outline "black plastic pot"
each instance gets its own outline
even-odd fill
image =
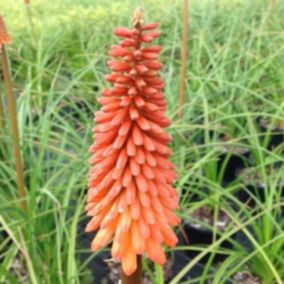
[[[71,105],[66,105],[61,107],[59,111],[59,115],[72,124],[74,124],[76,127],[81,126],[79,122],[80,122],[81,114],[79,113],[83,113],[90,118],[91,121],[93,118],[93,112],[84,101],[75,101],[77,102],[73,102],[73,108],[71,103]]]
[[[259,130],[263,137],[266,135],[267,131],[270,131],[269,140],[267,147],[269,150],[273,150],[273,149],[278,147],[281,145],[283,146],[282,149],[283,153],[284,152],[284,129],[276,125],[272,128],[274,129],[269,129],[269,124],[261,121],[261,119],[260,117],[257,121],[257,122],[259,126]]]
[[[262,202],[265,200],[265,192],[264,187],[263,187],[259,185],[249,185],[245,187],[247,188],[245,189],[240,189],[237,194],[238,195],[238,199],[243,203],[252,208],[255,207],[256,203],[256,200],[258,200]]]
[[[103,283],[108,284],[113,284],[113,282],[107,277],[109,272],[109,269],[105,261],[105,260],[110,258],[110,254],[107,252],[101,252],[97,254],[96,254],[88,264],[88,268],[92,275],[93,279],[94,280],[90,283],[99,284]],[[77,228],[78,234],[77,243],[80,248],[89,251],[80,254],[80,258],[82,262],[86,261],[90,256],[94,254],[94,253],[90,251],[91,244],[93,239],[95,235],[95,233],[85,233],[85,228],[89,220],[88,219],[84,219],[79,223]]]
[[[108,284],[114,284],[114,282],[110,280],[108,276],[109,274],[109,268],[106,263],[105,261],[106,259],[110,259],[110,254],[105,252],[100,252],[95,256],[89,264],[88,267],[91,272],[93,279],[94,280],[90,283],[99,284],[103,284],[101,283]],[[90,257],[89,253],[88,256],[81,256],[86,260],[89,255]]]
[[[278,131],[271,134],[269,143],[268,148],[269,149],[271,150],[275,148],[281,146],[279,145],[283,145],[283,153],[284,151],[284,132],[283,130],[279,131],[281,130]]]
[[[203,199],[207,196],[209,195],[209,191],[207,187],[201,188],[198,191],[198,192],[191,191],[187,189],[186,190],[184,186],[181,190],[180,197],[180,202],[189,204],[193,202],[197,202]],[[188,187],[190,188],[189,184]]]
[[[191,258],[183,251],[175,251],[173,255],[173,260],[174,262],[172,276],[167,282],[168,283],[189,263],[191,262]],[[181,282],[187,281],[201,276],[203,271],[204,271],[204,265],[200,263],[195,264],[193,267],[186,275],[182,277]],[[198,282],[195,283],[198,284]]]
[[[217,167],[219,174],[222,170],[224,166],[223,184],[224,183],[229,183],[235,180],[238,176],[239,172],[245,168],[248,162],[250,156],[250,152],[248,151],[243,152],[245,153],[240,154],[227,152],[220,155],[218,161]]]
[[[250,207],[253,208],[256,206],[257,206],[257,200],[261,202],[264,202],[265,200],[265,188],[261,185],[248,185],[247,184],[246,189],[240,189],[237,193],[238,199],[244,204],[245,204]],[[278,194],[283,197],[284,197],[284,188],[283,186],[279,186],[277,189]]]
[[[174,264],[173,269],[173,277],[171,277],[168,282],[167,280],[165,283],[170,283],[170,280],[172,280],[174,276],[178,274],[187,264],[191,262],[192,258],[189,257],[185,252],[181,251],[176,251],[173,255]],[[190,283],[195,284],[200,284],[200,279],[199,279],[204,271],[205,267],[203,263],[196,263],[198,264],[194,265],[180,281],[179,283],[187,283],[190,279]],[[210,266],[209,271],[210,274],[214,274],[214,268]],[[233,284],[233,282],[229,280],[228,280],[224,283],[227,284]],[[196,279],[195,281],[193,280]]]
[[[188,224],[184,224],[183,229],[184,232],[189,241],[189,245],[193,245],[192,246],[196,245],[207,246],[213,243],[213,232],[206,228],[202,227],[199,228],[190,224],[186,223]],[[213,263],[217,263],[224,260],[227,256],[223,254],[219,253],[215,253],[213,260]],[[189,250],[184,253],[190,258],[193,258],[200,253],[198,252],[193,250]],[[232,245],[229,241],[225,241],[220,244],[220,248],[221,247],[225,249],[232,249]],[[208,260],[210,256],[209,254],[205,256],[205,257],[201,259],[200,263],[205,264]]]

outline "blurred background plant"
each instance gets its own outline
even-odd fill
[[[138,2],[143,5],[147,19],[161,22],[162,35],[160,41],[165,46],[160,58],[165,65],[162,75],[166,83],[166,94],[169,105],[168,113],[174,122],[169,130],[176,139],[172,144],[174,162],[180,175],[176,187],[180,194],[180,215],[184,222],[179,229],[180,245],[173,251],[169,251],[170,261],[163,274],[159,267],[152,269],[147,262],[143,263],[151,283],[235,283],[284,283],[284,265],[282,256],[284,252],[283,196],[284,154],[283,130],[284,112],[284,73],[283,22],[284,2],[264,0],[226,0],[190,1],[186,94],[182,119],[177,118],[182,24],[182,1],[144,0]],[[30,28],[25,6],[22,1],[6,0],[0,2],[0,8],[13,39],[13,45],[8,47],[17,106],[29,207],[26,216],[17,207],[16,176],[12,161],[12,148],[1,154],[0,171],[0,283],[99,283],[102,276],[108,275],[109,267],[114,275],[115,268],[111,262],[103,263],[101,257],[109,255],[107,251],[97,254],[89,254],[89,241],[84,232],[84,211],[89,153],[88,149],[92,141],[93,113],[97,108],[96,99],[104,86],[103,76],[106,72],[107,50],[114,41],[111,28],[130,24],[129,16],[137,5],[136,1],[57,0],[53,1],[32,0],[30,4],[34,28],[34,36]],[[0,144],[11,145],[11,136],[0,131]],[[1,82],[0,93],[5,93]],[[109,273],[109,279],[117,277]]]

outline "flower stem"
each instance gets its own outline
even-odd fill
[[[25,5],[26,6],[28,21],[29,19],[29,24],[33,40],[35,40],[35,30],[34,26],[33,17],[31,9],[31,4],[29,0]]]
[[[3,131],[5,128],[5,122],[4,109],[2,101],[2,97],[0,92],[0,126]]]
[[[27,207],[25,197],[26,199],[26,194],[24,182],[24,177],[23,168],[20,149],[20,145],[18,128],[16,114],[16,108],[15,101],[13,95],[13,90],[12,81],[10,75],[8,61],[5,46],[3,45],[1,54],[1,58],[3,69],[4,81],[6,89],[7,97],[8,108],[11,126],[15,162],[17,177],[17,182],[18,194],[20,198],[20,205],[23,211],[27,212]]]
[[[2,149],[2,153],[4,156],[6,152],[5,141],[2,137],[6,136],[5,135],[5,119],[3,103],[1,93],[0,94],[0,141],[2,141],[1,146],[0,144],[1,151]]]
[[[139,254],[139,256],[137,256],[137,268],[135,272],[129,276],[128,276],[124,273],[122,269],[121,270],[121,283],[124,284],[141,284],[142,282],[142,258]]]
[[[274,9],[276,2],[276,0],[271,0],[271,5]]]
[[[184,0],[183,5],[183,16],[182,35],[182,39],[181,60],[181,72],[179,92],[179,106],[178,116],[181,120],[183,113],[183,108],[185,92],[186,74],[187,53],[187,43],[188,23],[188,15],[189,17],[188,10],[188,0]]]

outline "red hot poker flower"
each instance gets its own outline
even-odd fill
[[[163,95],[164,82],[159,76],[159,71],[163,65],[157,60],[162,47],[149,44],[161,34],[156,29],[158,24],[154,23],[144,25],[139,14],[134,20],[134,29],[120,28],[114,29],[114,34],[122,39],[119,45],[112,46],[109,55],[115,58],[107,63],[113,72],[105,77],[114,87],[104,90],[98,101],[102,109],[95,114],[94,143],[91,148],[92,157],[88,183],[89,187],[86,211],[92,218],[86,228],[87,232],[98,230],[97,234],[92,243],[92,250],[95,251],[105,246],[113,239],[112,250],[113,258],[121,261],[123,270],[127,275],[132,274],[137,268],[136,258],[144,253],[155,262],[163,265],[166,260],[162,245],[175,246],[178,241],[171,227],[177,225],[180,221],[174,212],[178,205],[178,196],[172,185],[176,178],[173,164],[169,160],[172,151],[166,146],[173,138],[163,129],[170,125],[170,121],[165,115],[167,104]]]
[[[11,43],[11,39],[7,31],[4,20],[1,15],[0,18],[0,53],[2,49],[2,45]]]

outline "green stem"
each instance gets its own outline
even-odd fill
[[[164,284],[164,271],[162,266],[158,264],[155,264],[156,276],[156,282],[154,283],[160,284]]]
[[[13,88],[12,81],[10,75],[8,61],[5,46],[2,46],[1,58],[3,69],[4,81],[6,89],[7,97],[8,108],[10,120],[12,134],[15,163],[17,176],[17,182],[18,194],[20,198],[20,205],[23,211],[27,212],[26,198],[26,194],[24,182],[24,175],[22,162],[20,148],[20,142],[18,128],[16,113],[16,106],[13,94]]]
[[[184,0],[183,11],[183,16],[182,39],[181,60],[181,74],[179,92],[179,101],[178,116],[181,120],[183,113],[183,108],[185,92],[186,75],[187,51],[187,43],[188,23],[188,19],[189,15],[188,10],[188,0]]]

